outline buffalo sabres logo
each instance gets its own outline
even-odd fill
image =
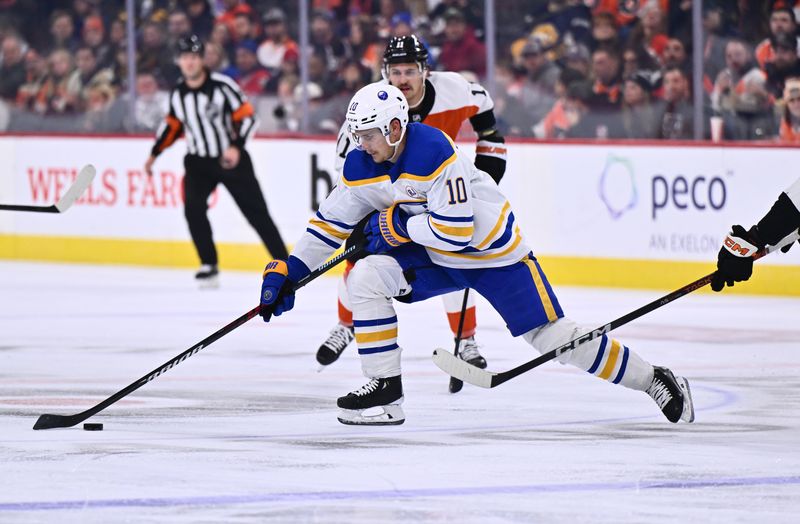
[[[273,291],[269,289],[264,291],[263,297],[264,301],[268,303],[272,301],[273,295]]]
[[[405,190],[408,196],[414,198],[418,196],[418,194],[413,187],[409,186],[406,186]]]
[[[381,100],[385,100],[388,98],[388,94],[387,92],[382,90],[377,93],[377,97]]]

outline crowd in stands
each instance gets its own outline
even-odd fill
[[[458,71],[481,83],[488,79],[482,0],[310,0],[310,49],[299,49],[298,2],[289,0],[135,0],[135,84],[129,87],[126,0],[2,0],[0,12],[0,129],[84,132],[153,132],[162,120],[170,90],[180,75],[175,63],[175,44],[182,35],[197,34],[206,44],[205,62],[209,69],[231,75],[257,106],[263,132],[300,130],[300,100],[306,87],[311,133],[336,133],[343,118],[347,101],[358,88],[379,78],[383,48],[390,37],[414,33],[430,48],[430,69]],[[497,0],[494,98],[499,125],[506,136],[599,139],[691,139],[694,135],[693,89],[703,90],[703,137],[730,140],[778,140],[800,143],[800,40],[797,21],[800,0],[703,0],[702,5],[703,42],[692,42],[692,0]],[[694,44],[702,46],[703,85],[693,86],[692,61]],[[300,85],[300,60],[307,59],[309,84]]]

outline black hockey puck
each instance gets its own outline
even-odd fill
[[[84,423],[83,428],[84,430],[89,431],[102,431],[103,429],[103,424],[101,423]]]

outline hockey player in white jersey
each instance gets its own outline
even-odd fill
[[[381,85],[391,84],[401,90],[409,104],[409,119],[413,122],[421,122],[444,131],[454,141],[462,125],[468,120],[477,135],[475,166],[488,174],[498,183],[506,169],[506,151],[503,136],[497,131],[493,103],[489,94],[482,86],[468,81],[460,74],[452,72],[432,72],[428,70],[428,50],[414,35],[392,38],[384,53]],[[482,369],[488,365],[480,353],[475,338],[477,324],[474,294],[469,295],[462,322],[463,291],[442,295],[449,325],[454,336],[458,337],[458,327],[462,321],[459,352],[461,358]],[[338,305],[339,321],[317,352],[317,361],[324,366],[333,363],[353,340],[354,335],[352,311],[347,297],[346,282],[352,263],[348,263],[344,278],[339,282]],[[347,154],[355,148],[344,122],[337,140],[336,170],[340,177]]]
[[[746,231],[741,225],[733,225],[718,254],[717,270],[711,283],[712,290],[719,292],[726,286],[733,286],[735,282],[746,281],[751,277],[753,270],[753,255],[768,245],[777,245],[779,241],[800,227],[800,178],[785,191],[781,193],[769,212],[756,224]],[[787,252],[792,243],[782,249]]]
[[[513,336],[521,336],[540,352],[548,351],[587,331],[565,316],[545,275],[523,238],[509,203],[490,176],[475,167],[444,132],[421,123],[408,123],[408,105],[402,93],[393,86],[371,84],[358,91],[348,107],[347,118],[351,138],[360,149],[347,156],[341,180],[320,206],[288,260],[275,260],[266,265],[261,291],[261,313],[265,321],[294,307],[292,285],[324,262],[348,237],[359,235],[368,255],[357,262],[351,272],[348,283],[357,347],[368,383],[337,400],[340,422],[346,424],[387,425],[404,423],[400,348],[397,343],[398,325],[392,298],[411,303],[464,288],[472,288],[488,300],[504,320]],[[693,421],[694,413],[688,381],[665,368],[654,367],[618,341],[605,335],[561,355],[560,359],[612,383],[647,392],[670,422]],[[353,231],[363,221],[363,229]]]

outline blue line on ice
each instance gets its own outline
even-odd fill
[[[526,494],[617,491],[638,490],[721,488],[763,485],[800,485],[800,476],[778,476],[771,477],[716,478],[666,481],[639,481],[566,484],[550,484],[466,487],[447,487],[415,489],[268,493],[248,495],[230,495],[164,498],[143,498],[63,501],[37,501],[13,503],[0,503],[0,511],[41,511],[45,510],[96,509],[128,507],[214,506],[279,502],[296,502],[330,500],[357,500],[435,498],[445,497],[500,495],[521,495]]]

